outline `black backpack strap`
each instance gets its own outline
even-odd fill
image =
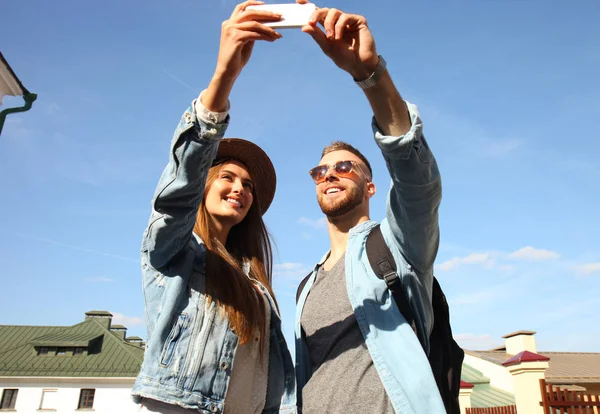
[[[460,414],[458,397],[460,389],[460,380],[462,364],[464,357],[464,352],[453,338],[452,334],[448,304],[445,296],[436,278],[434,276],[432,290],[432,305],[434,320],[432,331],[429,337],[430,349],[428,359],[441,396],[448,414]],[[400,311],[416,333],[416,326],[406,297],[402,288],[402,282],[397,272],[394,258],[385,242],[379,225],[376,225],[367,237],[366,248],[370,264],[377,277],[385,280]]]
[[[367,238],[366,245],[367,255],[371,266],[377,277],[384,280],[392,294],[397,306],[404,317],[416,334],[416,325],[407,299],[404,293],[401,280],[397,273],[397,269],[394,258],[385,241],[379,224],[372,229]]]
[[[312,272],[311,271],[308,275],[303,278],[298,287],[296,295],[296,303],[298,302],[300,295],[304,287],[308,281],[308,280],[312,274]]]
[[[432,302],[434,313],[434,323],[430,337],[430,347],[431,351],[428,357],[435,378],[448,414],[460,414],[460,410],[458,398],[460,390],[460,381],[462,365],[464,358],[464,352],[453,338],[450,321],[449,307],[445,296],[437,279],[434,276],[432,290]]]

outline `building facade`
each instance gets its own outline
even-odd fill
[[[112,314],[105,311],[86,312],[84,322],[68,327],[44,326],[14,326],[0,325],[0,411],[15,411],[19,413],[37,413],[45,411],[60,413],[76,413],[89,410],[99,414],[124,414],[138,412],[138,407],[131,401],[130,392],[143,360],[144,344],[139,337],[126,337],[126,327],[112,324]]]

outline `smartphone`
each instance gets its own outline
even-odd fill
[[[275,22],[266,22],[265,25],[275,28],[299,28],[307,25],[310,17],[312,15],[316,8],[315,4],[311,3],[301,4],[291,3],[293,4],[269,4],[248,6],[246,9],[264,10],[283,15],[282,16],[282,20]]]

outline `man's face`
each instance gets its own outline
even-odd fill
[[[350,174],[346,176],[342,176],[336,172],[334,168],[328,168],[326,175],[324,180],[316,185],[317,200],[322,211],[327,217],[339,217],[348,213],[364,203],[368,203],[368,198],[367,193],[370,180],[364,175],[368,173],[368,169],[360,159],[360,158],[348,151],[344,150],[329,152],[321,160],[319,165],[327,165],[331,166],[342,161],[353,161],[359,165],[355,165]]]

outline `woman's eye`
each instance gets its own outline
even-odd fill
[[[248,189],[249,191],[253,191],[253,187],[254,188],[252,184],[248,183],[245,183],[244,186],[244,188]]]
[[[230,181],[232,180],[232,177],[231,176],[227,174],[224,174],[220,177],[225,180]]]

